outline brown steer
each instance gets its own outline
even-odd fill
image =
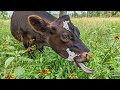
[[[84,62],[88,61],[89,58],[91,58],[91,54],[89,53],[90,51],[79,38],[80,37],[80,33],[77,27],[73,25],[68,15],[60,16],[62,17],[57,18],[53,16],[47,12],[43,11],[14,11],[11,20],[11,32],[14,37],[18,40],[22,42],[25,48],[31,47],[32,45],[36,45],[37,48],[41,51],[43,51],[43,46],[47,46],[51,47],[54,51],[65,59],[71,61],[73,61],[77,66],[81,67],[84,71],[88,73],[92,73],[93,71],[85,66],[83,63]]]

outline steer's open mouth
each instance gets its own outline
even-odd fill
[[[85,66],[86,65],[82,62],[88,61],[88,59],[92,57],[90,55],[89,58],[85,57],[77,56],[74,58],[74,64],[75,64],[79,67],[84,71],[87,73],[91,74],[92,72],[93,74],[93,70]]]

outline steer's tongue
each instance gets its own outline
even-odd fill
[[[82,69],[84,71],[87,73],[91,74],[92,72],[93,74],[93,70],[87,67],[82,63],[77,63]]]

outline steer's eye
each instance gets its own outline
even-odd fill
[[[52,26],[50,32],[52,34],[56,32],[57,28],[54,26]]]
[[[68,42],[70,39],[69,35],[67,33],[63,33],[61,37],[61,40],[65,42]]]

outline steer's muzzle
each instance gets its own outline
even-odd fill
[[[87,73],[93,73],[93,70],[90,69],[83,64],[83,62],[85,62],[89,61],[89,59],[93,57],[93,54],[89,52],[83,52],[83,53],[75,57],[74,58],[74,64],[77,65],[77,66],[82,68],[82,70],[83,70]]]

